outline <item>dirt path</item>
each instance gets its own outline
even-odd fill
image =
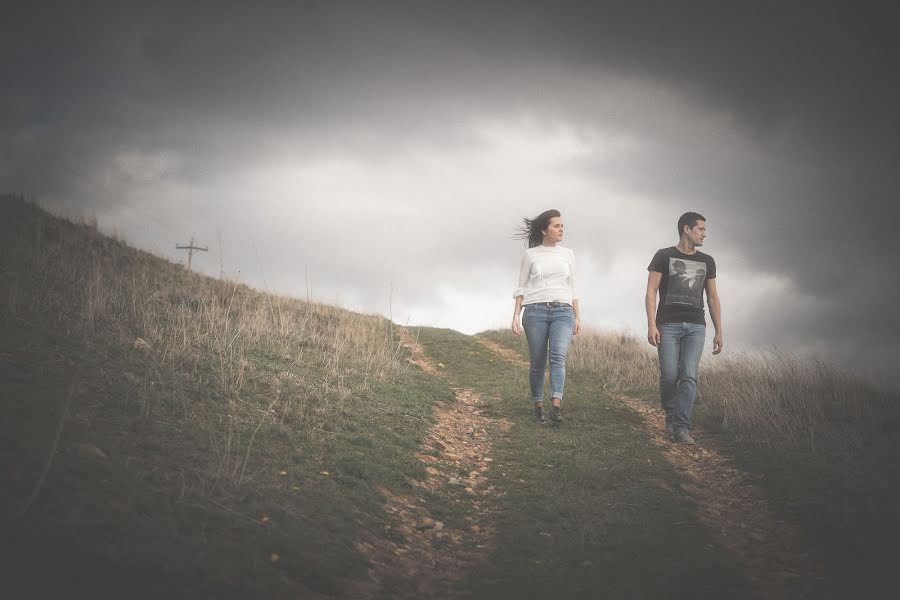
[[[619,397],[622,402],[641,417],[644,431],[655,443],[667,461],[684,479],[680,487],[695,503],[698,517],[722,546],[729,551],[764,598],[776,599],[817,596],[811,588],[820,586],[823,576],[821,569],[814,560],[795,526],[777,517],[769,508],[760,489],[754,483],[752,476],[742,471],[705,441],[702,432],[697,432],[698,446],[688,447],[674,444],[665,433],[665,420],[663,410],[633,398]],[[480,337],[479,342],[498,356],[518,366],[528,368],[528,364],[517,352]]]
[[[509,362],[521,367],[529,368],[530,366],[529,362],[523,359],[519,353],[511,349],[484,338],[476,338],[477,341],[483,346]]]
[[[384,527],[384,535],[374,535],[357,543],[357,548],[370,559],[370,582],[358,590],[360,596],[379,596],[389,584],[402,595],[417,598],[450,598],[465,594],[456,588],[466,571],[483,559],[492,548],[494,533],[490,518],[492,507],[499,493],[488,481],[486,475],[492,466],[490,430],[511,427],[507,421],[486,416],[481,409],[482,401],[473,390],[458,389],[453,403],[435,408],[436,423],[429,431],[417,456],[426,466],[426,479],[412,483],[420,492],[404,495],[385,488],[379,490],[385,498],[384,508],[391,517]],[[457,488],[459,493],[451,493],[454,502],[462,504],[466,526],[453,528],[433,518],[427,502],[434,492]],[[401,341],[411,352],[410,363],[430,373],[442,373],[443,365],[433,363],[412,335],[402,330]]]
[[[422,345],[418,342],[418,338],[406,329],[399,329],[399,337],[401,341],[401,345],[410,351],[410,356],[406,359],[409,364],[419,367],[424,371],[431,374],[439,374],[443,372],[444,365],[440,363],[434,363],[426,354]]]

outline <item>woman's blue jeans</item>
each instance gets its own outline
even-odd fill
[[[573,307],[567,304],[536,303],[526,305],[523,309],[522,322],[529,348],[530,360],[529,380],[533,402],[542,402],[545,374],[549,357],[551,398],[563,398],[565,379],[565,364],[568,348],[574,329],[575,320]]]
[[[699,365],[705,341],[705,325],[693,323],[664,323],[658,327],[660,334],[660,342],[658,349],[660,372],[660,386],[661,404],[666,413],[666,425],[672,432],[691,429],[692,410],[696,395]]]

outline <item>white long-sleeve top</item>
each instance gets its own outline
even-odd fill
[[[571,304],[573,300],[578,298],[575,287],[574,251],[558,245],[554,247],[539,245],[525,250],[521,261],[518,285],[512,297],[523,296],[523,305],[541,302],[563,302]]]

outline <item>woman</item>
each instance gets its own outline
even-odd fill
[[[558,245],[562,241],[564,227],[559,210],[547,210],[533,219],[525,218],[520,238],[527,240],[528,248],[522,257],[518,285],[514,295],[515,301],[512,330],[519,337],[523,328],[528,342],[530,358],[530,372],[529,376],[534,416],[539,423],[544,424],[543,398],[544,378],[549,353],[551,402],[550,417],[553,422],[561,422],[561,404],[564,388],[566,354],[572,335],[578,334],[580,327],[578,300],[575,290],[574,254],[572,250]]]

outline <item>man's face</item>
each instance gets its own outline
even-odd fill
[[[698,220],[694,227],[690,228],[685,227],[685,235],[692,245],[697,246],[702,246],[706,236],[706,224],[704,220]]]

